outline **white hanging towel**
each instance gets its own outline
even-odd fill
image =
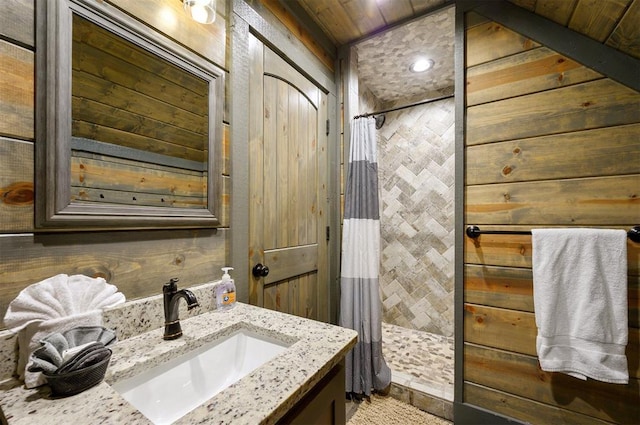
[[[628,340],[627,267],[626,232],[622,230],[613,230],[582,228],[564,229],[532,229],[533,261],[533,278],[535,317],[538,330],[536,345],[540,364],[543,371],[565,373],[583,380],[589,378],[610,383],[628,384],[628,369],[625,348]]]

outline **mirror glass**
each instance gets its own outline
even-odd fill
[[[38,14],[41,18],[37,40],[38,93],[37,122],[38,141],[44,140],[37,152],[37,223],[38,228],[155,227],[211,227],[219,224],[217,171],[218,151],[222,134],[221,100],[223,72],[209,62],[106,4],[75,1],[46,2],[38,1]]]
[[[208,82],[198,77],[185,72],[177,66],[152,54],[81,17],[73,14],[72,75],[72,145],[71,174],[72,200],[94,202],[167,207],[206,208],[206,181],[208,126]]]

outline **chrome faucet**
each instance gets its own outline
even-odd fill
[[[199,304],[195,296],[190,290],[184,289],[178,291],[177,286],[178,278],[172,278],[169,282],[163,285],[164,315],[165,313],[165,327],[163,339],[168,340],[176,339],[182,336],[182,331],[178,316],[179,314],[178,303],[180,298],[184,298],[187,303],[187,308],[190,310],[200,305]]]

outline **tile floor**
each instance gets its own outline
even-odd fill
[[[449,420],[453,419],[454,367],[454,342],[452,337],[447,337],[409,329],[389,324],[383,322],[382,326],[383,344],[383,353],[386,361],[392,370],[392,379],[391,396],[435,415]]]

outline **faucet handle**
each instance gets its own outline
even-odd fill
[[[176,291],[177,289],[177,282],[180,280],[177,278],[171,278],[169,282],[164,284],[163,286],[163,290],[168,291]]]

